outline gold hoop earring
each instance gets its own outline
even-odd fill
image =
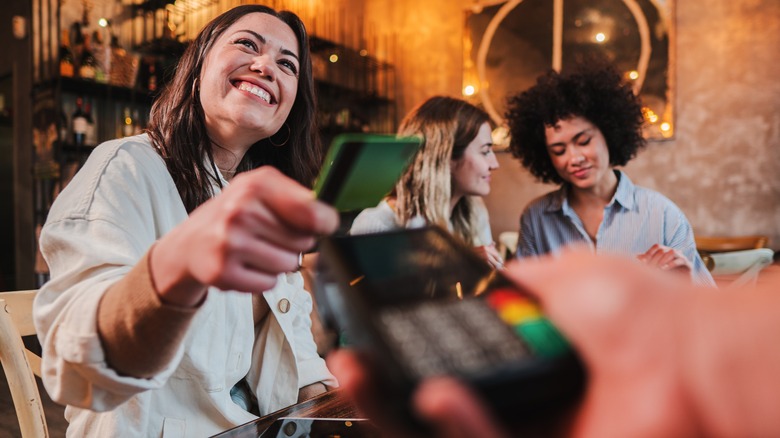
[[[197,78],[193,81],[191,97],[193,101],[197,101],[198,99],[198,93],[199,89],[198,85],[199,79]]]
[[[288,126],[286,122],[282,125],[287,128],[287,135],[284,141],[280,143],[276,143],[272,140],[273,136],[269,136],[268,140],[273,146],[277,147],[281,147],[285,145],[289,140],[291,132],[289,125]]]

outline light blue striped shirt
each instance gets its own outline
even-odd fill
[[[657,192],[634,185],[625,173],[616,170],[619,181],[615,195],[607,206],[594,243],[586,232],[581,220],[568,202],[566,185],[531,202],[520,217],[520,229],[517,256],[523,257],[554,253],[566,246],[575,243],[587,244],[595,253],[608,253],[634,256],[644,253],[655,243],[677,249],[692,262],[694,283],[715,286],[712,277],[697,252],[692,229],[685,215],[672,201]]]

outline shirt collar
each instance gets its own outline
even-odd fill
[[[628,210],[634,209],[635,204],[635,195],[636,187],[627,175],[623,172],[619,170],[614,170],[619,180],[616,191],[608,206],[610,206],[616,203]],[[564,183],[551,199],[545,211],[550,212],[557,212],[561,211],[568,212],[571,210],[568,200],[569,185]]]
[[[615,170],[617,177],[618,175],[619,181],[618,186],[615,194],[610,204],[616,202],[627,210],[632,210],[635,205],[635,197],[636,187],[627,175],[623,172],[619,170]]]
[[[568,185],[564,184],[557,190],[551,198],[549,203],[545,209],[546,212],[557,212],[561,211],[564,207],[565,204],[567,208],[568,206],[567,193],[568,195]]]

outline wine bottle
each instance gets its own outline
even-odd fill
[[[92,52],[90,45],[90,38],[88,34],[83,35],[84,41],[84,47],[80,61],[79,74],[82,78],[87,79],[94,80],[98,74],[97,71],[99,67],[97,61]]]
[[[157,78],[156,69],[155,65],[156,61],[151,61],[149,65],[148,91],[153,92],[157,90]]]
[[[82,58],[84,47],[84,37],[81,25],[77,20],[70,26],[69,35],[69,40],[71,44],[71,50],[74,66],[74,76],[80,76],[80,63]]]
[[[96,67],[95,81],[101,83],[106,83],[109,81],[111,64],[110,55],[110,48],[104,42],[103,31],[99,29],[93,32],[90,46],[90,50],[96,61]]]
[[[92,109],[91,102],[87,101],[85,105],[85,116],[87,123],[85,134],[85,138],[84,143],[89,146],[95,146],[97,143],[97,129],[95,121],[92,114]]]
[[[71,118],[74,146],[79,147],[85,146],[87,126],[88,124],[86,114],[82,108],[83,104],[83,100],[81,97],[77,97],[76,102],[76,108]]]
[[[73,77],[75,72],[74,60],[72,50],[71,52],[69,33],[67,30],[63,30],[62,33],[61,43],[59,51],[59,64],[60,76],[65,77]]]

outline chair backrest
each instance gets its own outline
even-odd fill
[[[21,337],[36,334],[32,316],[32,308],[33,300],[37,291],[33,290],[0,292],[0,362],[5,373],[14,404],[21,432],[23,438],[34,437],[48,437],[48,431],[42,402],[34,375],[40,376],[40,358],[25,347]]]
[[[713,263],[713,267],[711,271],[713,277],[722,276],[738,276],[729,286],[732,287],[739,286],[748,283],[755,283],[761,270],[772,263],[774,252],[770,249],[764,248],[709,254]]]
[[[768,245],[768,237],[761,235],[750,235],[748,236],[726,237],[696,236],[695,239],[696,247],[699,252],[713,253],[720,252],[734,251],[764,248]]]
[[[519,233],[515,231],[506,231],[500,233],[498,239],[498,250],[502,257],[508,260],[514,257],[516,253],[519,236]]]

